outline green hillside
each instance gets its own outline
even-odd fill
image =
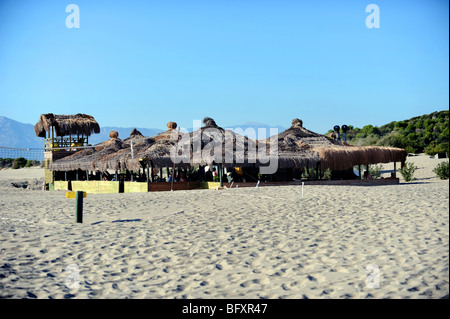
[[[425,153],[431,155],[441,152],[445,152],[449,153],[449,111],[447,110],[416,117],[407,120],[391,122],[380,127],[367,125],[362,128],[356,128],[350,125],[347,134],[347,143],[354,145],[371,145],[388,146],[404,148],[409,153]]]

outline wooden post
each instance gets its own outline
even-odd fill
[[[200,182],[204,181],[203,180],[203,174],[204,176],[203,171],[203,166],[199,165],[198,172],[198,177]]]
[[[359,179],[362,179],[361,172],[361,166],[359,163],[358,167],[359,175]]]
[[[393,177],[396,178],[396,162],[394,162],[394,172]]]
[[[173,166],[171,177],[171,191],[173,191],[174,182],[175,174],[175,163],[174,161]]]
[[[75,212],[76,218],[76,222],[78,223],[82,223],[83,221],[83,191],[77,191],[76,194],[76,214]]]
[[[64,171],[65,177],[65,181],[67,181],[67,171]]]
[[[90,171],[86,170],[86,180],[89,181],[89,172]]]
[[[219,163],[218,166],[219,173],[219,177],[220,187],[223,187],[223,179],[222,177],[223,173],[222,168],[222,164]]]
[[[181,128],[178,128],[177,139],[175,147],[175,156],[173,160],[172,178],[171,179],[171,191],[173,191],[174,179],[175,175],[175,169],[176,157],[178,153],[178,143],[181,137],[179,133],[180,129]]]

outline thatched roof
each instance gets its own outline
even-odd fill
[[[94,149],[87,149],[76,153],[71,156],[54,161],[50,166],[50,169],[60,171],[81,169],[82,170],[102,171],[111,170],[137,170],[142,168],[141,163],[143,161],[156,167],[166,167],[174,165],[171,160],[170,153],[176,141],[176,132],[176,123],[170,121],[167,127],[170,127],[168,131],[160,133],[156,136],[152,137],[145,137],[136,129],[132,130],[129,137],[123,140],[116,138],[112,138],[102,143],[96,145]]]
[[[160,133],[153,137],[155,142],[150,145],[146,148],[139,150],[138,157],[147,161],[151,166],[156,167],[173,167],[173,162],[171,156],[171,152],[173,152],[174,148],[177,143],[177,139],[181,140],[186,133],[181,132],[176,129],[178,123],[172,122],[167,123],[168,130]],[[176,164],[177,167],[186,167],[190,165],[185,161],[180,163]]]
[[[52,162],[49,167],[50,170],[57,171],[86,170],[97,171],[95,170],[105,171],[109,168],[104,168],[104,161],[107,156],[116,153],[123,148],[123,142],[117,138],[113,138],[111,139],[94,146],[96,147],[81,150],[71,155]]]
[[[155,143],[155,139],[152,137],[146,137],[142,136],[136,137],[135,135],[133,139],[133,137],[123,141],[122,148],[110,154],[108,154],[102,157],[97,166],[97,170],[104,171],[109,169],[114,170],[137,170],[142,168],[139,160],[141,159],[140,153]]]
[[[256,154],[257,146],[257,141],[236,133],[231,130],[226,130],[216,124],[212,118],[206,117],[203,120],[204,126],[189,134],[189,138],[182,140],[180,147],[185,149],[190,148],[191,158],[191,166],[221,164],[225,167],[231,167],[240,166],[245,167],[252,166],[258,166],[258,158],[250,156],[248,154]]]
[[[36,136],[41,137],[45,137],[46,132],[50,132],[52,127],[54,127],[56,136],[79,135],[89,136],[93,133],[100,133],[100,126],[96,121],[93,116],[88,115],[84,114],[68,115],[55,115],[51,113],[46,114],[42,114],[38,122],[36,123],[34,128]]]
[[[279,167],[294,167],[312,165],[320,163],[322,169],[343,170],[359,164],[363,165],[372,164],[394,162],[403,162],[406,158],[406,151],[402,149],[390,147],[364,146],[353,146],[326,136],[312,132],[303,127],[302,121],[298,119],[294,119],[290,128],[283,132],[277,135],[278,142],[279,162]]]
[[[341,147],[317,147],[312,149],[319,154],[322,169],[342,170],[347,169],[356,165],[363,165],[396,162],[405,162],[407,154],[405,150],[403,149],[391,147],[369,146],[354,146],[346,145]]]
[[[184,158],[182,162],[176,163],[177,167],[185,167],[203,165],[209,165],[222,163],[224,167],[263,167],[268,165],[267,158],[263,161],[260,156],[261,151],[266,151],[266,156],[270,155],[270,141],[276,140],[278,168],[314,167],[319,162],[322,169],[343,170],[359,164],[363,165],[393,162],[404,162],[406,158],[406,151],[398,148],[369,146],[353,146],[313,132],[304,128],[301,120],[294,119],[290,128],[271,138],[257,141],[218,126],[212,118],[205,118],[203,127],[191,133],[183,133],[176,130],[176,122],[168,122],[168,130],[153,137],[144,137],[137,130],[133,130],[128,138],[122,141],[118,137],[99,144],[93,149],[82,150],[68,157],[55,161],[49,168],[53,170],[73,170],[77,169],[88,170],[136,170],[140,168],[143,161],[154,167],[169,167],[173,165],[172,154],[179,138],[177,156],[190,154],[190,158]]]

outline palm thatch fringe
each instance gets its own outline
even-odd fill
[[[148,162],[151,166],[156,167],[172,167],[173,163],[171,155],[175,150],[175,145],[177,145],[177,140],[181,140],[186,133],[175,130],[177,127],[177,123],[173,122],[170,122],[167,124],[168,130],[160,133],[153,137],[154,142],[146,148],[140,150],[138,153],[139,158],[143,159]],[[176,163],[176,167],[190,167],[189,162],[184,161],[179,163]]]
[[[390,147],[364,146],[355,147],[351,146],[344,146],[342,147],[321,147],[313,148],[313,150],[319,154],[322,169],[343,170],[350,168],[356,165],[363,165],[394,162],[404,162],[406,159],[406,151],[402,149]]]
[[[204,126],[195,131],[190,134],[188,139],[183,140],[179,147],[186,150],[190,149],[191,156],[190,163],[191,166],[222,164],[223,167],[253,167],[263,165],[267,162],[261,163],[256,155],[258,148],[258,142],[245,136],[238,134],[231,130],[225,130],[217,125],[213,118],[205,117],[203,121]]]
[[[84,114],[68,115],[55,115],[51,113],[46,114],[41,114],[39,121],[35,124],[34,128],[36,136],[41,137],[45,137],[46,133],[51,131],[51,127],[54,127],[55,129],[56,136],[79,135],[89,136],[93,133],[100,133],[100,126],[96,121],[93,116]]]
[[[77,152],[72,155],[65,157],[55,161],[50,164],[49,169],[55,171],[59,171],[86,170],[94,171],[98,170],[105,171],[100,169],[99,168],[99,164],[102,159],[108,155],[115,153],[122,148],[122,141],[119,139],[111,139],[97,145],[93,148],[85,149]]]

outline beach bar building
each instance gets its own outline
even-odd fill
[[[68,115],[57,115],[49,113],[41,115],[39,121],[35,124],[34,128],[36,136],[44,138],[44,152],[45,174],[45,183],[46,189],[53,187],[55,178],[55,171],[50,170],[50,166],[53,161],[72,155],[84,147],[89,146],[89,136],[94,133],[100,133],[100,127],[93,116],[84,114]]]
[[[278,185],[295,185],[303,182],[325,184],[391,184],[400,182],[393,171],[392,177],[381,180],[365,181],[353,173],[353,168],[363,165],[367,168],[372,164],[398,162],[402,165],[406,160],[406,151],[400,148],[368,146],[352,146],[344,142],[307,130],[300,119],[294,119],[290,128],[268,139],[256,140],[219,127],[213,119],[206,117],[203,121],[204,126],[191,133],[184,133],[179,131],[175,122],[167,123],[168,130],[152,137],[145,137],[134,128],[127,139],[121,140],[116,132],[112,131],[109,140],[91,147],[56,158],[54,154],[48,165],[55,189],[81,190],[94,193],[184,190],[198,188],[237,187],[248,187]],[[267,162],[258,157],[263,149],[267,156],[273,155],[271,148],[276,146],[276,172],[264,175],[259,173],[262,167],[267,166]],[[182,183],[166,182],[187,172],[191,173],[188,180]],[[219,173],[216,181],[206,178],[205,166]],[[236,173],[240,172],[242,179],[236,178],[232,181],[224,178],[225,171]],[[332,178],[323,179],[323,173],[328,169],[332,171]],[[48,144],[49,152],[55,144]],[[54,139],[47,143],[56,143]],[[173,162],[174,154],[177,161]],[[58,138],[56,144],[62,141]]]

